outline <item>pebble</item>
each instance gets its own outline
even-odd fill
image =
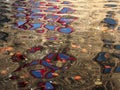
[[[7,70],[2,70],[1,69],[0,74],[5,75],[8,73]]]
[[[79,38],[79,42],[82,43],[86,42],[85,41],[84,38],[80,37],[82,38]]]
[[[87,53],[88,51],[88,50],[84,48],[81,50],[83,53]]]
[[[63,63],[61,61],[57,61],[56,66],[58,67],[62,67]]]
[[[80,80],[81,78],[82,77],[78,75],[78,76],[71,77],[75,80]]]

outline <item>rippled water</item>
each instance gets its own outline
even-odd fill
[[[107,81],[110,79],[114,72],[120,72],[119,65],[119,47],[120,43],[119,38],[119,10],[119,0],[80,0],[76,1],[72,0],[67,1],[61,0],[26,0],[28,1],[22,0],[17,0],[12,2],[12,6],[10,12],[11,12],[10,16],[6,6],[1,12],[3,16],[0,20],[1,26],[4,27],[0,33],[0,39],[3,40],[0,46],[6,47],[12,47],[15,49],[6,52],[5,49],[1,49],[2,58],[5,58],[5,63],[1,66],[5,66],[1,70],[5,70],[8,68],[8,73],[4,77],[11,80],[6,80],[7,83],[15,83],[16,87],[12,85],[10,86],[15,90],[34,90],[42,88],[52,88],[52,90],[64,90],[96,90],[100,88],[104,88],[104,87],[109,89],[109,84],[113,88],[112,84]],[[6,37],[2,35],[3,31],[10,34]],[[99,83],[104,83],[100,87],[96,86],[97,81]],[[79,80],[75,80],[74,77],[79,76],[82,78]],[[8,42],[4,42],[4,37],[5,39]],[[54,72],[55,77],[52,77]],[[9,86],[2,85],[4,86],[9,88]],[[24,78],[19,78],[23,76]],[[12,53],[12,56],[9,55]],[[15,68],[13,69],[9,69],[10,68]],[[5,23],[9,23],[9,25]],[[5,82],[2,83],[5,84]]]

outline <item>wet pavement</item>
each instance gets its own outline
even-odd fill
[[[119,6],[120,1],[116,0],[91,0],[93,1],[85,0],[81,0],[77,1],[71,0],[67,1],[63,0],[13,0],[12,2],[9,0],[0,2],[6,4],[0,6],[1,7],[2,17],[0,20],[0,57],[0,89],[3,90],[74,90],[120,90],[119,85],[114,83],[117,83],[117,78],[119,81],[120,63],[119,61],[120,57],[120,50],[119,29],[120,25],[119,20],[120,13]],[[8,11],[8,6],[10,8]],[[117,76],[115,79],[115,74]]]

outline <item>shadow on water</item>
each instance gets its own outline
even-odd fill
[[[109,80],[106,85],[107,90],[113,90],[112,87],[111,82]]]
[[[0,40],[7,41],[6,38],[10,35],[8,33],[0,31]]]
[[[93,90],[104,90],[106,89],[102,86],[97,86],[92,89]]]
[[[8,15],[10,13],[9,6],[8,8],[7,3],[1,2],[0,3],[3,3],[1,4],[0,5],[0,27],[1,29],[4,25],[4,23],[6,23],[10,21],[11,20],[7,17],[7,13]]]
[[[0,18],[0,28],[1,28],[5,25],[3,24],[10,21],[10,19],[6,16],[4,16]]]

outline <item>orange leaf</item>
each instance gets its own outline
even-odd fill
[[[74,79],[76,80],[80,80],[81,78],[81,76],[75,76]]]

